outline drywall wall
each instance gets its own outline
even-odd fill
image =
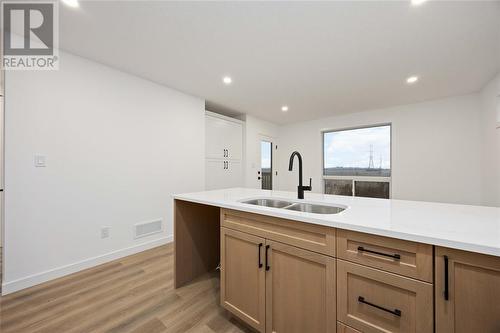
[[[278,143],[278,139],[279,125],[274,124],[249,115],[244,115],[245,127],[245,138],[244,142],[245,162],[245,187],[256,188],[261,188],[261,182],[258,178],[258,171],[260,170],[261,160],[261,148],[260,144],[262,140],[273,142],[275,148]],[[274,164],[278,163],[279,150],[274,149],[273,154]],[[277,188],[279,181],[279,175],[273,177],[273,188]]]
[[[481,119],[481,134],[482,140],[481,144],[482,160],[482,183],[483,187],[482,196],[482,204],[490,206],[495,206],[500,207],[500,128],[496,128],[500,125],[500,73],[490,83],[485,86],[481,93],[482,110]]]
[[[5,272],[2,292],[7,293],[125,255],[131,254],[172,240],[172,193],[204,190],[204,101],[72,55],[61,52],[59,71],[20,71],[6,73],[6,109],[5,222]],[[162,233],[134,240],[133,224],[162,218],[164,229]],[[46,155],[46,167],[34,167],[34,155]],[[101,239],[100,226],[110,226],[110,238]]]
[[[313,177],[313,191],[322,193],[322,138],[321,131],[387,123],[392,123],[392,198],[400,199],[471,204],[481,204],[481,165],[480,111],[481,103],[478,95],[470,95],[422,103],[320,119],[303,123],[292,124],[281,128],[279,135],[281,146],[279,166],[280,178],[280,188],[284,190],[295,190],[297,185],[297,171],[287,172],[288,158],[292,150],[298,150],[304,157],[304,178]]]

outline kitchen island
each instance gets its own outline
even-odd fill
[[[179,287],[221,264],[221,304],[240,319],[261,332],[495,332],[500,330],[500,256],[500,208],[380,199],[347,197],[307,193],[304,200],[296,200],[296,193],[238,188],[175,195],[175,286]],[[311,203],[346,208],[337,214],[315,214],[287,209],[248,204],[241,202],[259,198]]]

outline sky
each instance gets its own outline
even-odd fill
[[[261,168],[271,168],[271,145],[270,143],[265,141],[261,141]]]
[[[370,157],[370,147],[373,146],[373,155],[374,167],[379,168],[381,164],[383,169],[390,169],[390,144],[391,132],[390,125],[375,127],[365,128],[324,133],[324,158],[325,168],[340,167],[347,167],[368,168]]]

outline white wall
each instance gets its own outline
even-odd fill
[[[282,127],[279,134],[281,146],[279,170],[281,174],[280,181],[280,189],[295,191],[298,182],[296,169],[293,173],[287,171],[289,155],[294,150],[298,150],[304,157],[304,179],[313,177],[313,191],[322,193],[322,142],[321,131],[385,123],[392,123],[392,198],[399,199],[471,204],[481,204],[481,164],[480,113],[481,103],[478,95],[470,95],[422,103],[369,111],[321,119]]]
[[[61,53],[60,71],[28,71],[8,72],[6,79],[6,101],[5,258],[4,293],[9,292],[112,259],[172,240],[172,193],[204,190],[204,101],[72,55]],[[135,240],[132,233],[134,223],[162,218],[166,229],[162,234]],[[47,168],[34,168],[34,154],[47,155]],[[100,226],[111,226],[111,238],[100,239]]]
[[[481,91],[482,112],[481,123],[482,145],[481,143],[482,153],[482,176],[483,192],[482,203],[485,205],[500,207],[500,128],[496,128],[500,123],[500,73]]]
[[[245,187],[256,188],[261,188],[261,182],[258,178],[257,172],[260,170],[261,160],[260,144],[262,139],[272,140],[273,144],[277,144],[278,138],[279,126],[274,124],[249,115],[245,115],[245,138],[244,142],[245,160]],[[273,150],[273,156],[275,167],[278,164],[279,148],[278,151]],[[279,180],[279,176],[277,177],[273,177],[273,186],[277,188]]]

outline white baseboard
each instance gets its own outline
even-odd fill
[[[56,268],[2,284],[2,295],[6,295],[30,287],[58,278],[90,268],[102,264],[131,255],[169,243],[173,241],[173,235],[168,236],[148,242],[115,251],[102,255],[87,259],[74,263]]]

